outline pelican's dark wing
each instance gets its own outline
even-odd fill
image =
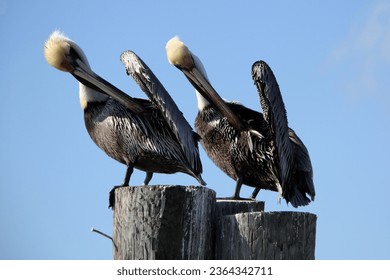
[[[124,51],[121,56],[121,62],[125,65],[128,76],[129,74],[134,79],[151,101],[159,108],[167,123],[170,127],[180,143],[186,158],[196,174],[200,174],[202,171],[202,166],[200,161],[196,134],[193,131],[191,127],[174,101],[164,87],[146,64],[132,51]]]
[[[313,173],[312,166],[308,150],[307,149],[299,137],[298,137],[293,129],[289,128],[289,137],[293,145],[295,156],[296,172],[300,172],[299,180],[303,180],[299,185],[304,188],[301,192],[305,192],[309,194],[312,201],[314,201],[315,197],[315,189],[313,181]]]
[[[291,175],[291,170],[294,165],[294,151],[289,138],[288,123],[284,104],[277,81],[270,67],[263,61],[256,61],[252,67],[252,77],[257,88],[264,117],[268,123],[272,132],[277,150],[279,161],[280,172],[282,187],[288,181]]]
[[[264,117],[270,127],[275,143],[279,160],[280,176],[283,189],[283,197],[295,207],[307,205],[311,201],[305,194],[309,194],[312,200],[314,200],[315,194],[313,179],[313,174],[312,167],[308,151],[303,143],[292,129],[288,127],[287,117],[285,108],[277,81],[270,67],[263,61],[257,61],[252,67],[252,77],[257,88]]]

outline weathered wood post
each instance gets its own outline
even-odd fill
[[[222,210],[217,210],[216,233],[215,259],[236,259],[236,260],[249,259],[255,260],[258,259],[281,260],[302,259],[315,259],[316,215],[310,213],[294,212],[265,212],[260,208],[265,206],[258,202],[232,201],[226,212],[226,202],[217,202],[217,209],[224,209]],[[255,212],[250,210],[258,208],[261,211]],[[249,211],[244,211],[247,207]]]
[[[164,186],[142,186],[140,187],[124,187],[115,189],[114,228],[113,237],[114,259],[150,259],[269,259],[273,260],[294,259],[315,259],[316,215],[310,213],[294,212],[264,212],[264,201],[248,201],[216,200],[214,191],[204,187]]]
[[[240,213],[255,212],[259,212],[264,211],[265,202],[261,201],[241,200],[221,199],[217,198],[216,203],[216,216],[217,222],[221,217]]]
[[[114,248],[114,259],[136,260],[141,259],[147,260],[156,259],[212,259],[214,255],[213,243],[214,231],[215,191],[204,187],[164,186],[141,186],[139,187],[123,187],[115,189],[114,228],[113,236]]]

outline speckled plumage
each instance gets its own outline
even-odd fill
[[[307,149],[292,129],[288,127],[287,115],[281,94],[275,77],[269,66],[263,61],[256,61],[252,67],[252,78],[258,90],[263,114],[234,103],[224,102],[210,83],[205,70],[201,62],[178,37],[174,37],[166,44],[166,50],[168,61],[182,71],[196,90],[199,112],[195,122],[196,131],[201,137],[201,143],[207,154],[219,168],[236,181],[236,187],[232,198],[238,200],[242,183],[256,188],[250,198],[255,199],[260,189],[266,189],[278,192],[280,196],[295,207],[308,205],[315,197],[312,167]]]
[[[180,172],[188,174],[197,179],[200,184],[206,184],[201,177],[202,169],[198,147],[198,136],[193,131],[172,99],[152,72],[135,54],[126,52],[121,57],[126,66],[137,65],[133,72],[133,76],[151,100],[140,99],[131,97],[93,72],[85,54],[77,44],[58,31],[54,31],[45,43],[44,55],[48,63],[59,70],[72,74],[79,82],[79,94],[81,107],[84,111],[84,118],[87,131],[94,142],[110,157],[127,166],[126,174],[122,185],[128,185],[134,168],[142,170],[147,173],[143,184],[148,184],[154,172],[170,174]],[[110,206],[114,207],[113,192],[110,192]],[[129,74],[131,69],[126,69]]]
[[[201,139],[201,143],[208,156],[212,159],[215,164],[230,177],[237,181],[241,176],[243,184],[257,188],[278,191],[278,176],[274,161],[274,147],[269,129],[263,118],[261,113],[248,109],[241,105],[234,103],[226,103],[230,108],[249,129],[253,129],[260,133],[262,138],[252,134],[247,131],[237,131],[217,109],[210,105],[199,111],[195,121],[195,128]],[[251,148],[248,143],[253,143]]]
[[[187,173],[199,180],[200,175],[195,173],[187,163],[185,159],[179,143],[167,125],[159,110],[149,100],[136,99],[146,110],[141,114],[135,114],[113,99],[109,99],[105,102],[90,102],[84,111],[84,116],[86,127],[92,139],[99,148],[112,158],[128,166],[131,165],[136,168],[148,172],[167,173],[167,174],[179,172]]]

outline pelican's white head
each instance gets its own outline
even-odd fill
[[[182,70],[191,70],[195,68],[203,75],[204,79],[209,80],[207,74],[203,65],[199,58],[191,52],[187,46],[180,40],[178,36],[175,36],[167,42],[166,47],[166,52],[169,63],[173,65]],[[196,88],[195,91],[197,96],[198,104],[198,108],[201,112],[209,103],[200,93]]]
[[[190,69],[194,67],[194,63],[193,59],[192,54],[186,45],[180,40],[178,36],[175,36],[167,42],[166,47],[166,52],[169,63],[183,69]]]
[[[95,87],[93,89],[93,82],[86,85],[87,81],[76,74],[77,70],[80,75],[80,68],[81,66],[86,73],[93,73],[90,67],[86,56],[80,47],[74,42],[58,30],[54,30],[45,43],[44,48],[44,55],[47,62],[52,66],[59,70],[71,73],[74,77],[80,81],[79,86],[79,94],[81,107],[84,109],[87,107],[87,103],[91,101],[105,101],[108,97]]]
[[[205,70],[199,58],[192,54],[188,47],[177,37],[175,37],[168,41],[166,47],[166,51],[169,62],[174,65],[183,72],[183,73],[194,87],[196,92],[198,103],[198,108],[200,112],[202,111],[211,104],[221,112],[236,129],[240,130],[242,129],[242,125],[240,121],[225,102],[218,94],[210,83]]]
[[[88,104],[94,102],[106,102],[110,97],[114,99],[131,110],[138,113],[143,111],[142,106],[122,91],[93,72],[84,53],[78,45],[57,30],[50,35],[49,39],[45,42],[44,55],[48,63],[54,67],[62,71],[68,72],[76,78],[79,82],[79,89],[80,103],[83,109],[86,109]]]
[[[77,44],[67,37],[59,30],[55,30],[50,36],[45,43],[44,48],[44,55],[47,62],[52,66],[62,71],[69,72],[73,72],[74,68],[69,62],[70,56],[78,57],[84,64],[89,65],[87,58],[82,50]]]

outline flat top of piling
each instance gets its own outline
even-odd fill
[[[217,197],[216,202],[216,208],[217,216],[222,216],[236,214],[240,213],[255,212],[260,212],[264,211],[265,201],[244,200],[218,199]]]

